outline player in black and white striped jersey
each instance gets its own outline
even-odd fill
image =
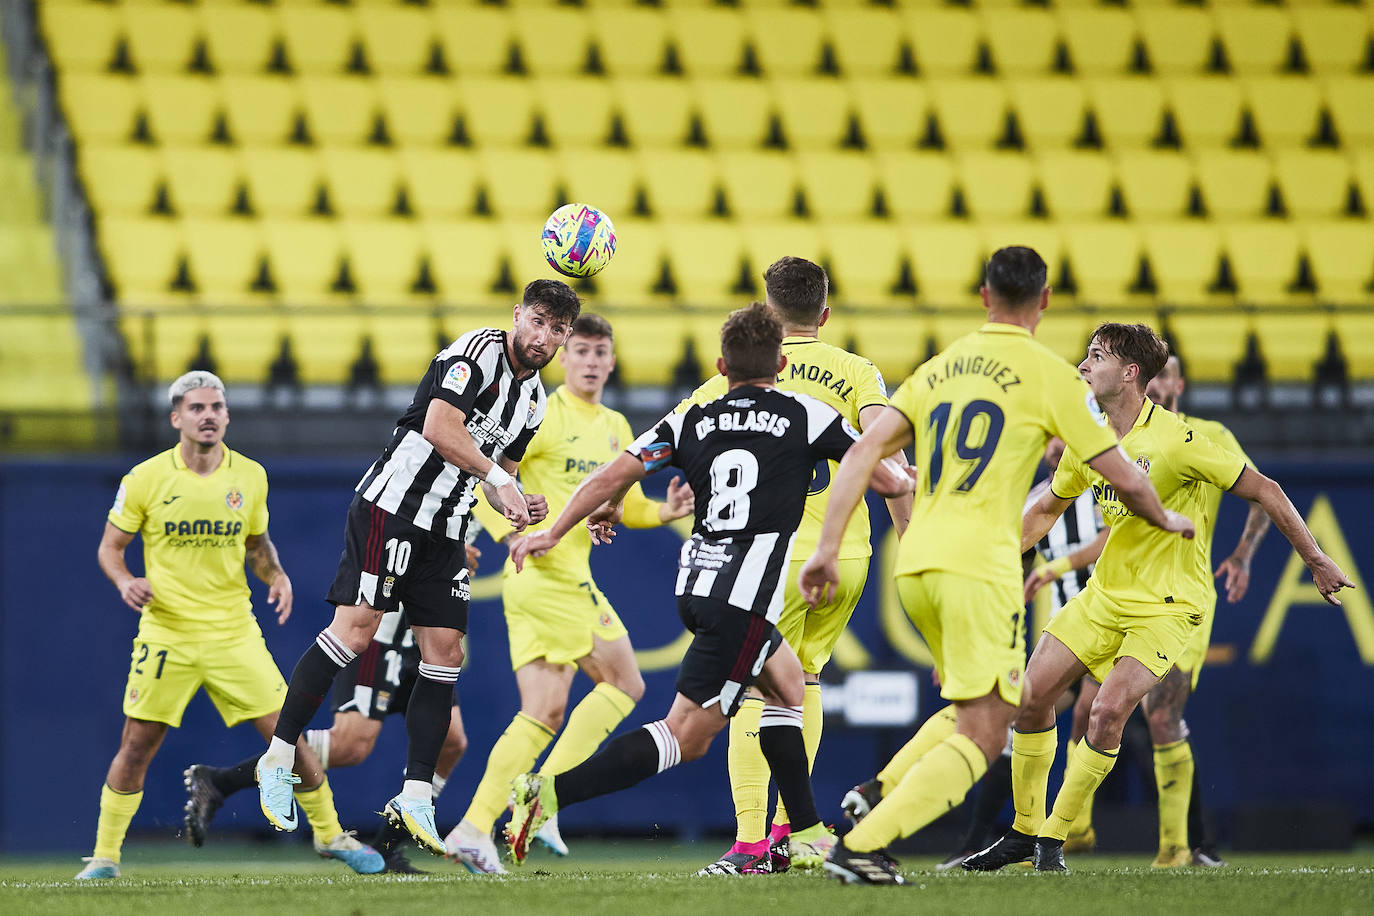
[[[485,327],[462,336],[433,359],[385,451],[359,482],[347,518],[344,553],[327,599],[336,606],[334,619],[297,662],[270,747],[255,768],[263,813],[278,830],[294,830],[297,818],[291,791],[295,742],[328,693],[335,676],[372,642],[383,613],[403,605],[422,656],[406,717],[410,748],[403,791],[388,802],[384,813],[430,851],[443,855],[445,843],[434,824],[432,777],[447,730],[454,686],[463,658],[461,640],[467,628],[469,577],[464,555],[464,538],[477,485],[518,531],[548,513],[543,497],[523,495],[512,477],[528,443],[544,417],[545,394],[538,374],[565,341],[581,308],[576,292],[560,281],[536,280],[527,285],[509,331]]]

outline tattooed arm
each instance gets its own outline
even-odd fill
[[[289,617],[292,609],[293,593],[291,582],[281,565],[277,551],[267,532],[265,531],[260,535],[249,535],[245,540],[247,565],[258,578],[269,586],[268,603],[277,605],[278,624],[284,624]]]

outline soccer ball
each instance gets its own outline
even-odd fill
[[[550,265],[561,274],[573,277],[590,277],[607,267],[615,251],[616,239],[613,224],[607,216],[596,208],[586,204],[572,203],[560,207],[549,217],[544,226],[541,239],[544,256]]]

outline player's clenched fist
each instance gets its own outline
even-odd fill
[[[518,572],[522,571],[526,557],[541,557],[558,544],[561,539],[553,535],[548,531],[540,531],[522,538],[517,541],[511,549],[510,556]]]
[[[832,599],[839,581],[838,561],[833,553],[823,554],[817,550],[803,565],[799,578],[799,587],[802,597],[812,609]]]
[[[154,596],[149,581],[145,578],[131,578],[120,586],[120,594],[125,603],[134,610],[141,612],[143,608]]]

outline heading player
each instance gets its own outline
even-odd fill
[[[344,553],[327,599],[337,607],[333,619],[297,663],[271,745],[256,768],[262,811],[275,828],[292,831],[296,825],[290,769],[297,739],[322,702],[337,673],[371,645],[383,613],[404,606],[422,656],[407,712],[408,760],[403,790],[386,804],[386,815],[407,829],[422,847],[441,855],[446,849],[434,823],[432,777],[448,728],[454,688],[463,657],[461,641],[468,625],[469,573],[465,565],[464,538],[478,483],[517,530],[544,515],[544,501],[522,494],[512,475],[545,414],[545,394],[538,374],[564,342],[581,308],[575,291],[560,281],[536,280],[526,285],[521,303],[514,307],[512,331],[484,328],[462,335],[433,359],[385,452],[361,478],[348,513]]]
[[[1045,262],[1029,247],[1009,247],[995,252],[987,264],[981,296],[990,321],[918,368],[893,397],[890,406],[844,459],[837,474],[818,547],[802,568],[800,587],[811,602],[824,601],[839,579],[837,557],[843,531],[879,458],[914,442],[919,476],[911,525],[899,545],[896,577],[903,606],[932,651],[943,694],[955,707],[954,716],[932,716],[884,771],[883,798],[833,851],[826,870],[847,882],[898,884],[904,882],[884,848],[899,837],[911,834],[959,803],[1005,746],[1006,732],[1022,699],[1025,660],[1019,519],[1036,465],[1053,435],[1077,447],[1123,495],[1128,505],[1152,524],[1192,536],[1191,522],[1164,509],[1148,480],[1125,458],[1085,383],[1069,365],[1031,337],[1049,302]]]
[[[1031,658],[1027,674],[1037,687],[1017,716],[1013,747],[1013,783],[1016,817],[1012,830],[994,845],[963,862],[966,870],[994,870],[1032,857],[1038,871],[1066,871],[1062,845],[1086,795],[1095,790],[1115,763],[1126,718],[1176,662],[1203,621],[1212,583],[1206,536],[1186,543],[1150,528],[1095,467],[1085,466],[1071,440],[1048,491],[1024,513],[1022,547],[1035,543],[1079,494],[1091,487],[1112,530],[1089,584],[1049,623]],[[1226,489],[1261,505],[1304,558],[1324,599],[1338,605],[1335,592],[1351,583],[1319,547],[1279,486],[1248,466],[1239,454],[1219,447],[1180,418],[1145,398],[1145,387],[1167,360],[1167,347],[1147,326],[1107,323],[1096,329],[1080,368],[1128,452],[1155,485],[1166,506],[1210,524],[1206,511],[1211,488]],[[1087,672],[1103,685],[1092,704],[1086,736],[1071,753],[1052,814],[1045,816],[1048,775],[1056,747],[1054,697]]]
[[[797,830],[789,836],[790,858],[799,867],[817,867],[834,839],[815,813],[802,734],[803,681],[799,660],[774,626],[781,613],[789,555],[817,460],[842,456],[858,435],[835,410],[810,397],[777,391],[774,381],[787,362],[781,353],[782,327],[764,306],[757,304],[733,313],[722,328],[720,370],[730,381],[729,393],[717,400],[667,417],[579,487],[551,528],[522,539],[513,552],[516,565],[553,548],[570,529],[608,500],[615,505],[633,483],[670,465],[683,469],[695,495],[695,530],[680,554],[676,585],[679,614],[693,637],[679,671],[676,697],[666,718],[620,736],[583,764],[554,777],[526,774],[515,779],[509,839],[514,857],[520,862],[539,826],[565,806],[626,788],[682,762],[703,756],[756,679],[765,697],[759,740]],[[887,472],[879,483],[893,496],[910,490],[906,475]]]

